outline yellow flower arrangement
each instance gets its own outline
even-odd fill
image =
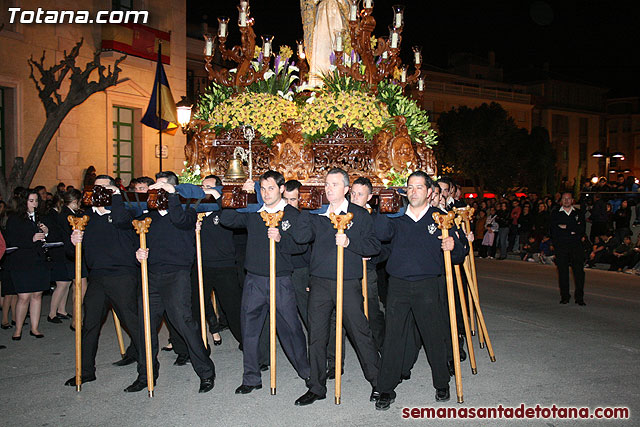
[[[319,138],[336,129],[347,126],[354,127],[362,130],[366,139],[372,139],[373,135],[380,131],[390,117],[385,105],[381,104],[376,98],[368,94],[360,92],[345,92],[335,93],[323,92],[311,103],[304,106],[300,113],[300,120],[303,134],[313,140]]]
[[[280,124],[291,118],[295,119],[298,115],[297,107],[294,103],[279,96],[265,93],[256,93],[244,92],[230,98],[216,106],[210,114],[209,121],[213,126],[231,129],[244,125],[251,125],[261,134],[264,141],[268,142],[281,133]]]
[[[282,61],[286,61],[288,59],[292,57],[293,53],[292,49],[289,46],[285,45],[281,45],[279,51],[279,57],[280,55]]]
[[[254,54],[253,58],[256,59],[257,59],[262,51],[262,48],[258,47],[260,46],[255,46],[254,49]]]

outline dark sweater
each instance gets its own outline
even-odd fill
[[[201,243],[203,264],[209,267],[234,267],[236,255],[232,229],[223,226],[220,222],[221,212],[213,212],[202,220],[201,234]]]
[[[238,212],[232,209],[223,209],[220,218],[223,225],[232,228],[246,228],[248,235],[244,268],[250,273],[261,276],[268,277],[270,272],[270,259],[269,252],[270,240],[267,236],[268,228],[258,212]],[[299,213],[293,206],[287,205],[284,209],[284,215],[278,226],[281,236],[280,242],[276,242],[276,277],[291,275],[294,268],[291,261],[291,254],[304,252],[305,247],[295,243],[290,234],[291,227]]]
[[[557,250],[559,246],[580,244],[581,238],[585,233],[586,222],[580,210],[574,208],[570,215],[567,215],[564,211],[560,211],[559,208],[555,208],[551,213],[551,222],[550,229],[551,237],[554,245]],[[565,228],[560,228],[561,224],[565,226]]]
[[[139,273],[134,252],[139,246],[139,239],[132,226],[132,215],[124,206],[121,195],[113,195],[112,206],[108,208],[111,212],[103,215],[98,214],[92,210],[85,212],[90,217],[85,230],[83,240],[83,252],[90,274],[98,276],[133,274]]]
[[[147,237],[147,242],[149,250],[148,266],[151,273],[168,273],[180,270],[190,270],[195,260],[195,225],[198,217],[194,208],[183,209],[177,193],[168,194],[168,213],[163,216],[157,210],[153,210],[142,216],[143,219],[149,216],[152,220]]]
[[[300,215],[297,222],[293,227],[293,236],[297,243],[314,242],[312,249],[310,264],[310,276],[336,280],[337,274],[337,247],[335,241],[336,230],[328,217],[303,211]],[[366,210],[354,204],[348,203],[348,212],[353,212],[352,226],[344,231],[350,242],[348,246],[344,251],[344,280],[360,279],[363,275],[362,266],[362,258],[374,256],[380,252],[380,242],[376,239],[373,227],[373,220]]]
[[[41,241],[33,242],[33,235],[40,232],[40,230],[34,221],[16,214],[11,214],[8,218],[4,235],[6,243],[6,247],[19,247],[14,252],[6,256],[6,263],[3,265],[9,270],[27,270],[48,268],[45,260],[45,256]],[[51,223],[47,223],[44,217],[38,220],[42,222],[49,228],[52,228]]]
[[[417,223],[407,215],[391,218],[385,215],[377,215],[375,224],[377,237],[382,241],[391,241],[391,251],[387,263],[387,271],[391,276],[408,281],[417,281],[444,275],[444,258],[439,237],[442,233],[433,220],[432,215],[435,209],[430,207],[427,212]],[[451,252],[453,264],[463,263],[466,252],[456,233],[450,231],[450,236],[454,238],[454,248]]]

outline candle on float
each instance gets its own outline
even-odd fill
[[[358,9],[357,0],[352,0],[350,4],[349,15],[349,21],[354,22],[357,20]]]
[[[304,48],[304,44],[303,40],[298,40],[297,43],[297,52],[298,56],[300,59],[304,59],[306,55],[305,56]]]
[[[209,35],[205,35],[205,56],[212,56],[213,50],[213,40],[211,36]]]
[[[225,17],[219,17],[218,20],[219,24],[218,31],[218,37],[222,38],[226,38],[227,37],[227,33],[229,18]]]
[[[263,51],[262,51],[265,58],[267,58],[271,55],[272,47],[273,36],[267,35],[266,35],[262,37],[263,39]]]
[[[418,80],[418,90],[421,92],[425,91],[424,90],[424,78],[420,77]]]
[[[336,32],[335,35],[335,51],[340,52],[342,52],[344,47],[343,44],[343,39],[342,32]]]
[[[413,46],[414,58],[414,63],[418,68],[422,61],[421,51],[421,47],[417,46],[415,46],[414,48]]]
[[[401,28],[403,25],[403,20],[404,6],[400,5],[394,5],[392,7],[394,15],[393,22],[393,26],[396,28]]]
[[[399,33],[394,29],[393,29],[390,34],[390,47],[394,49],[398,48],[399,46]]]
[[[400,80],[402,83],[406,83],[407,79],[407,68],[406,66],[401,68],[401,73]]]
[[[242,9],[239,10],[238,26],[241,27],[246,27],[247,25],[248,17],[247,19],[247,14],[246,10]]]
[[[382,55],[382,59],[384,60],[388,59],[388,51],[384,50],[386,51],[383,51]]]
[[[372,9],[373,7],[373,0],[364,0],[363,8],[364,7],[366,9]]]

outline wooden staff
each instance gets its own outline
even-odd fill
[[[364,313],[367,319],[368,319],[368,299],[367,280],[368,282],[367,275],[367,261],[368,260],[364,259],[362,260],[363,272],[362,285],[363,303]]]
[[[485,335],[489,355],[492,362],[496,361],[495,357],[484,319],[480,306],[478,298],[474,288],[472,286],[468,286],[477,312],[479,323],[478,321],[479,326],[478,331]],[[472,275],[467,265],[464,264],[465,272],[470,282]]]
[[[207,336],[207,327],[205,317],[205,304],[204,299],[203,276],[202,258],[201,241],[200,229],[196,228],[196,244],[197,266],[198,279],[199,299],[201,329],[203,343],[206,349],[208,347]],[[197,221],[200,225],[207,213],[197,213]]]
[[[125,357],[125,348],[124,343],[121,326],[119,319],[116,314],[114,310],[112,308],[112,311],[116,333],[120,351],[121,357],[123,360]]]
[[[457,332],[457,322],[455,308],[453,283],[452,268],[452,264],[450,251],[444,251],[444,255],[446,279],[451,336],[453,351],[453,359],[455,372],[457,403],[463,403],[463,396],[461,376],[460,359],[459,344]],[[432,216],[435,222],[441,230],[443,239],[449,238],[449,230],[455,217],[454,212],[449,212],[447,215],[434,212]]]
[[[270,255],[270,337],[270,379],[271,395],[276,395],[276,262],[275,239],[270,239],[270,245],[269,249]],[[261,210],[260,215],[268,228],[276,228],[284,215],[284,211],[280,211],[275,213],[269,213]]]
[[[150,312],[149,303],[148,270],[147,259],[141,260],[142,289],[143,311],[145,345],[146,367],[148,393],[149,397],[154,397],[154,379],[151,340]],[[146,244],[146,236],[149,226],[152,220],[148,217],[143,220],[133,220],[132,223],[137,233],[140,237],[140,249],[147,249]]]
[[[75,289],[74,312],[75,334],[75,348],[76,352],[75,356],[76,366],[76,391],[80,392],[82,380],[81,373],[82,365],[81,350],[82,352],[81,339],[82,313],[82,271],[81,267],[82,259],[82,242],[78,242],[75,247]],[[77,230],[83,231],[89,220],[89,216],[77,217],[69,215],[67,219],[74,231]]]
[[[344,248],[341,246],[337,246],[337,280],[336,303],[336,344],[335,367],[335,404],[341,404],[341,385],[342,363],[342,333],[343,323],[342,319],[343,315],[343,286]],[[349,212],[343,215],[330,214],[330,219],[336,229],[338,234],[344,234],[345,230],[353,218],[353,213]]]
[[[454,208],[454,212],[464,221],[464,225],[462,227],[466,235],[470,229],[469,216],[473,214],[474,210],[473,208]],[[470,324],[471,334],[474,335],[476,334],[475,320],[474,309],[471,299],[469,299],[469,310]],[[465,263],[469,262],[469,258],[474,256],[473,247],[473,242],[469,241],[469,253],[465,259]],[[472,286],[476,286],[476,283],[468,282]],[[457,225],[460,225],[459,221]]]

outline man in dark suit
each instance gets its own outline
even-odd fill
[[[345,197],[349,189],[349,176],[343,169],[335,168],[329,171],[325,179],[325,192],[330,204],[315,215],[303,210],[293,228],[293,239],[299,243],[314,242],[310,262],[310,291],[308,303],[308,323],[311,375],[308,384],[309,390],[294,403],[299,406],[308,405],[326,397],[327,361],[327,347],[330,331],[330,317],[336,306],[337,246],[344,247],[343,294],[344,326],[353,344],[363,369],[366,378],[372,386],[372,399],[377,395],[376,389],[379,361],[377,348],[368,323],[363,311],[363,300],[360,280],[362,276],[362,258],[377,255],[380,251],[380,243],[375,237],[372,218],[366,210],[348,201]],[[345,233],[337,233],[329,217],[331,213],[344,214],[349,212],[353,214],[353,218]]]
[[[566,192],[562,194],[560,209],[552,209],[550,231],[552,240],[555,250],[559,284],[561,297],[560,304],[566,304],[570,301],[569,264],[572,268],[575,284],[575,291],[574,295],[575,303],[581,306],[585,306],[584,297],[584,284],[585,278],[584,269],[585,255],[580,241],[585,232],[585,219],[583,213],[573,206],[573,198],[571,193]]]

